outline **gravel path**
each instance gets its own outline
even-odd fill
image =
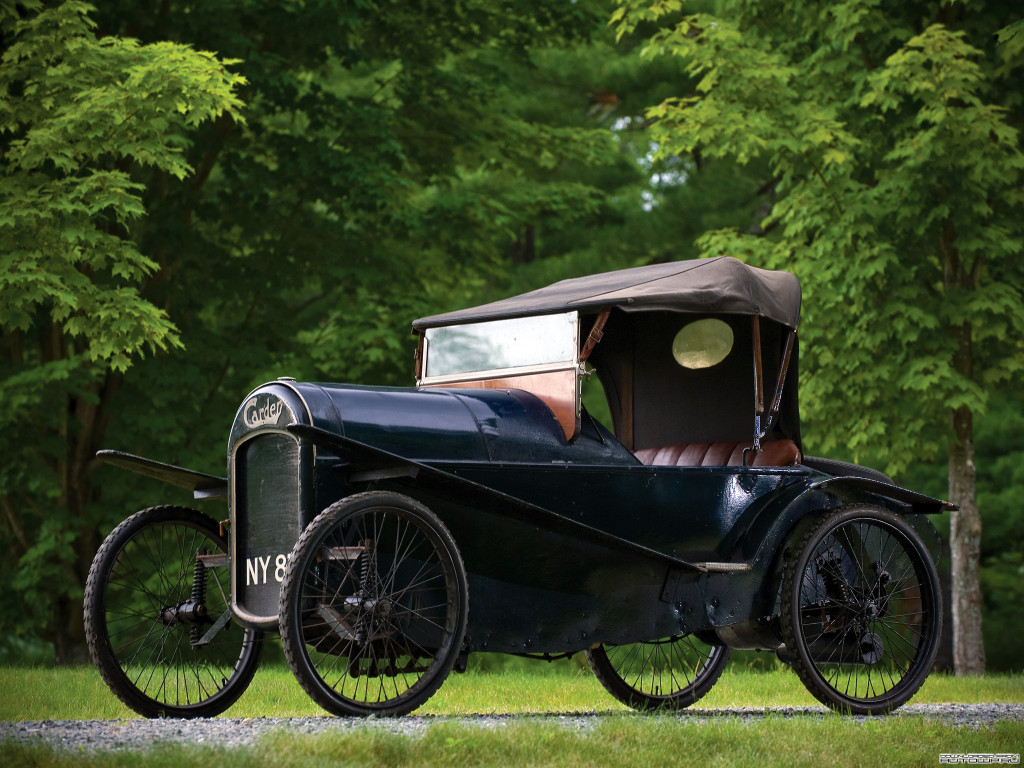
[[[11,739],[24,742],[37,740],[63,749],[106,750],[147,748],[159,744],[199,744],[237,747],[253,745],[263,735],[274,729],[314,734],[339,733],[368,728],[406,735],[420,734],[435,723],[454,723],[497,729],[513,723],[536,723],[560,726],[585,731],[608,719],[622,717],[622,713],[576,713],[572,714],[445,716],[411,716],[381,719],[353,719],[329,717],[166,720],[137,719],[124,721],[94,720],[0,722],[0,742]],[[1024,722],[1024,704],[913,704],[902,707],[893,717],[925,716],[953,727],[985,728],[1001,720]],[[829,713],[823,706],[761,709],[692,709],[673,716],[686,723],[728,720],[757,722],[772,717],[822,719]],[[852,721],[863,722],[872,718],[852,717]]]

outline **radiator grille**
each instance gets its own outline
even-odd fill
[[[298,442],[290,435],[279,433],[260,434],[240,446],[235,459],[235,541],[234,576],[237,607],[254,619],[272,620],[277,616],[280,584],[288,557],[302,529],[302,508],[300,496],[300,450]]]

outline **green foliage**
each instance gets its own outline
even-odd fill
[[[1016,639],[1024,634],[1024,613],[1017,608],[1024,603],[1024,513],[1020,503],[1020,492],[1024,485],[1024,449],[1020,440],[1024,424],[1024,392],[996,390],[991,395],[987,412],[978,420],[977,430],[980,437],[977,457],[979,506],[986,514],[981,543],[982,566],[981,579],[984,597],[983,608],[986,656],[993,669],[1021,669],[1021,658]]]
[[[143,186],[132,173],[145,167],[181,180],[192,170],[185,159],[189,132],[203,122],[236,114],[240,104],[236,92],[245,79],[226,70],[230,63],[180,44],[140,45],[136,40],[95,36],[92,7],[79,1],[53,5],[4,3],[0,16],[3,50],[0,66],[0,326],[5,334],[0,356],[0,500],[4,514],[5,584],[18,591],[0,600],[5,632],[23,633],[46,623],[41,610],[81,595],[82,568],[74,569],[77,547],[95,542],[94,523],[86,511],[91,489],[82,485],[102,416],[96,413],[107,384],[144,355],[181,348],[180,334],[169,315],[142,295],[158,266],[130,237],[144,211]]]
[[[81,22],[65,55],[43,69],[55,98],[73,93],[76,106],[60,119],[40,102],[31,107],[54,121],[39,136],[27,127],[8,142],[45,139],[53,156],[40,172],[51,185],[64,178],[62,210],[17,205],[24,191],[7,198],[16,221],[76,235],[74,261],[33,238],[33,263],[12,255],[0,264],[0,277],[75,299],[58,329],[61,353],[41,358],[43,308],[21,289],[10,310],[13,323],[34,323],[31,337],[18,327],[5,341],[4,356],[24,367],[24,379],[5,369],[5,384],[23,399],[6,401],[22,428],[4,447],[2,545],[22,567],[19,596],[0,602],[0,625],[54,637],[59,660],[81,639],[75,602],[100,536],[136,507],[170,501],[175,490],[94,466],[94,450],[111,446],[223,475],[224,439],[235,410],[248,388],[280,375],[384,384],[412,384],[411,318],[462,305],[507,280],[511,265],[535,256],[524,234],[531,229],[554,235],[591,224],[610,208],[596,168],[623,164],[610,131],[587,116],[590,83],[564,83],[554,61],[604,32],[604,5],[596,1],[552,6],[520,1],[425,2],[240,4],[226,0],[164,4],[154,9],[126,0],[111,0],[93,13],[95,32],[78,4],[49,9]],[[28,61],[44,61],[52,44],[39,37],[17,40]],[[539,109],[529,90],[558,91],[562,101]],[[47,26],[55,41],[66,23]],[[220,61],[191,49],[216,51]],[[41,388],[45,370],[55,385]],[[74,287],[80,283],[105,301]]]
[[[134,355],[179,345],[177,333],[165,314],[141,298],[138,287],[157,267],[125,237],[132,222],[144,212],[139,186],[124,169],[131,163],[156,167],[181,179],[190,171],[182,153],[187,129],[240,106],[233,90],[244,81],[210,55],[172,44],[141,46],[134,40],[95,38],[87,15],[91,6],[69,1],[4,29],[11,42],[4,48],[0,81],[0,134],[3,138],[3,170],[0,208],[0,323],[7,333],[27,334],[51,322],[68,348],[65,355],[49,355],[40,365],[7,369],[1,397],[7,406],[0,416],[0,427],[9,425],[46,385],[66,381],[74,369],[90,364],[119,371],[126,370]]]
[[[944,413],[961,406],[983,412],[991,385],[1018,378],[1024,361],[1024,304],[1019,254],[1024,246],[1024,198],[1020,192],[1024,160],[1015,119],[1010,43],[1019,24],[1005,28],[1001,54],[994,44],[1006,13],[995,3],[976,6],[969,17],[956,6],[944,6],[935,22],[915,32],[927,10],[915,4],[895,8],[858,0],[819,7],[769,2],[726,2],[717,17],[696,13],[680,16],[682,2],[623,2],[613,16],[619,35],[631,35],[651,21],[663,24],[650,33],[645,56],[679,56],[697,82],[690,95],[670,97],[648,111],[653,135],[663,156],[700,154],[746,162],[766,160],[776,200],[764,225],[768,238],[718,231],[701,240],[704,253],[731,254],[745,260],[794,270],[804,283],[803,399],[812,453],[847,448],[856,456],[884,453],[889,472],[900,472],[914,459],[936,455],[947,437]],[[973,348],[972,366],[964,364],[964,337]]]
[[[866,0],[829,3],[724,0],[711,16],[677,0],[622,0],[612,19],[620,36],[647,38],[646,57],[679,57],[697,83],[648,110],[653,136],[663,156],[704,156],[767,164],[769,212],[755,236],[730,230],[707,233],[700,241],[702,251],[796,272],[804,287],[800,380],[806,451],[813,454],[840,456],[878,466],[891,474],[921,474],[919,464],[944,456],[948,462],[948,489],[934,491],[960,505],[950,521],[958,672],[973,672],[984,665],[977,572],[980,524],[976,492],[975,421],[989,406],[990,392],[1019,390],[1024,358],[1024,192],[1024,155],[1019,128],[1024,112],[1018,84],[1022,61],[1020,7],[1000,2],[895,5]],[[998,602],[996,634],[1015,624],[1004,610],[1018,599],[1007,587],[1007,562],[991,559],[984,579],[989,603]],[[1015,564],[1019,553],[1004,540],[1001,552]]]
[[[246,378],[219,381],[233,386],[220,406],[227,419],[242,388],[271,372],[379,383],[410,383],[408,320],[449,306],[504,271],[507,244],[530,217],[578,218],[592,212],[600,195],[590,186],[551,177],[554,166],[595,163],[611,149],[607,132],[545,123],[508,109],[516,73],[530,70],[533,50],[588,35],[602,20],[584,5],[555,11],[528,3],[469,2],[450,13],[446,3],[355,5],[329,1],[314,8],[284,5],[261,10],[259,19],[229,13],[230,3],[205,3],[152,16],[130,3],[112,3],[105,9],[107,26],[131,26],[147,38],[178,37],[242,59],[240,69],[249,80],[245,130],[216,130],[198,141],[195,152],[210,169],[191,190],[152,180],[148,194],[155,200],[141,243],[177,281],[158,288],[178,306],[174,314],[189,344],[187,325],[197,332],[214,367]],[[182,390],[182,410],[216,379],[211,376]],[[187,242],[187,254],[167,253],[167,242]],[[182,207],[188,211],[188,228],[179,226]]]

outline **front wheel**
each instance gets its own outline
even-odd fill
[[[931,669],[937,651],[941,624],[941,597],[936,569],[920,537],[904,519],[874,506],[845,507],[808,529],[796,544],[794,557],[788,561],[783,576],[781,623],[783,638],[794,668],[810,692],[823,703],[839,711],[871,715],[889,712],[907,702],[923,683]]]
[[[89,651],[105,682],[120,700],[143,717],[211,717],[221,713],[239,698],[253,678],[262,650],[262,634],[236,626],[231,620],[227,545],[214,521],[195,510],[171,506],[148,508],[132,515],[114,529],[99,548],[90,569],[85,592],[84,619]]]
[[[333,714],[355,716],[404,714],[422,705],[440,686],[453,667],[461,650],[468,620],[468,593],[466,572],[452,536],[438,518],[419,502],[397,493],[379,491],[353,495],[331,505],[310,523],[293,548],[281,587],[280,622],[283,651],[299,683],[316,702]]]
[[[591,669],[608,692],[621,702],[633,708],[644,710],[686,708],[709,692],[722,673],[728,661],[731,649],[722,645],[708,645],[692,635],[678,635],[658,640],[622,645],[599,645],[585,652]]]

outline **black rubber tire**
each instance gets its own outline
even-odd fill
[[[423,705],[445,680],[461,652],[468,619],[468,589],[465,569],[453,537],[434,513],[414,499],[392,492],[379,491],[356,494],[332,504],[308,525],[292,550],[281,587],[280,618],[282,645],[292,671],[305,691],[327,711],[341,716],[402,715]]]
[[[710,645],[691,635],[679,635],[660,640],[617,646],[600,645],[586,651],[587,660],[595,675],[609,693],[622,703],[637,710],[676,710],[690,706],[709,692],[721,675],[728,661],[730,649],[723,645]]]
[[[228,568],[204,568],[206,584],[202,601],[207,617],[197,622],[171,620],[176,607],[191,601],[196,570],[196,556],[201,549],[207,554],[227,553],[227,544],[214,521],[195,510],[173,506],[160,506],[141,510],[117,525],[99,548],[90,569],[84,597],[84,624],[91,657],[111,691],[132,710],[146,717],[212,717],[228,709],[249,686],[261,657],[263,635],[227,621],[206,644],[194,647],[191,640],[203,638],[230,608]]]
[[[920,537],[904,519],[884,509],[868,506],[848,506],[803,530],[784,569],[780,623],[784,642],[793,667],[809,691],[824,704],[843,713],[874,715],[888,713],[907,702],[918,690],[930,672],[938,648],[941,626],[941,595],[936,569]]]

